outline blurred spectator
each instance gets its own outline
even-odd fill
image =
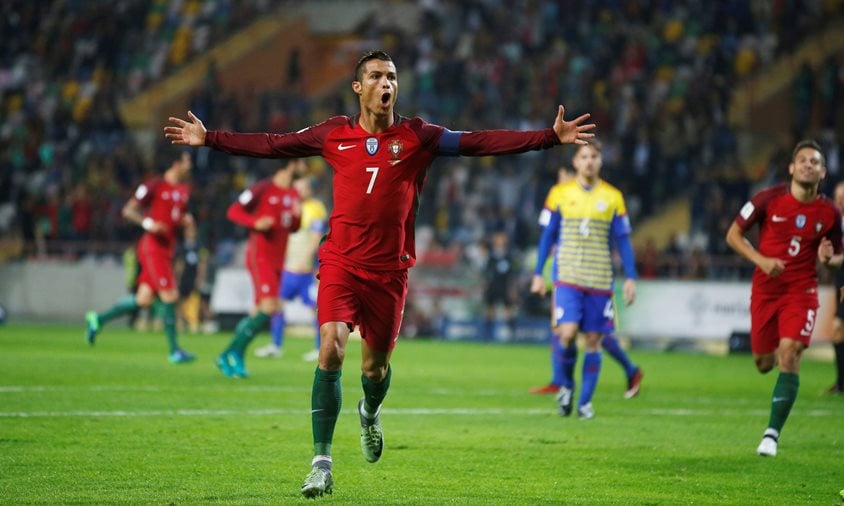
[[[740,135],[728,123],[732,92],[740,80],[756,74],[842,13],[841,2],[701,2],[697,0],[625,2],[530,0],[517,10],[505,1],[419,1],[419,22],[408,32],[375,15],[357,33],[361,46],[382,46],[401,67],[413,73],[401,95],[405,110],[433,122],[451,124],[470,130],[491,127],[542,128],[557,103],[569,104],[568,116],[588,111],[598,123],[605,154],[604,171],[625,193],[634,227],[672,197],[692,194],[692,227],[666,251],[658,254],[650,243],[639,256],[642,275],[688,276],[680,266],[695,254],[692,244],[712,256],[723,255],[724,219],[750,194],[750,182],[736,174]],[[8,0],[0,4],[0,231],[23,239],[25,256],[40,254],[57,254],[66,248],[53,246],[62,240],[86,240],[87,251],[117,253],[138,233],[120,219],[120,207],[143,176],[154,171],[155,146],[140,147],[121,120],[118,103],[158,82],[242,27],[286,5],[264,0],[213,0],[201,1],[125,0],[86,2]],[[434,229],[433,249],[419,260],[454,266],[465,253],[477,262],[480,243],[496,230],[505,230],[514,258],[536,240],[535,218],[545,189],[566,155],[551,151],[527,154],[517,159],[465,158],[439,161],[430,172],[417,219],[418,228]],[[328,113],[345,114],[348,84],[321,97],[302,87],[304,69],[301,48],[294,48],[282,73],[284,88],[266,93],[221,89],[221,69],[213,60],[187,103],[212,128],[283,132],[302,128]],[[229,261],[237,235],[222,213],[239,188],[260,174],[261,166],[199,149],[194,172],[199,244],[213,253],[212,267]],[[794,124],[803,134],[821,126],[831,176],[840,174],[841,56],[828,58],[816,73],[805,64],[793,84]],[[784,177],[795,139],[786,139],[762,172],[766,180]],[[331,188],[324,175],[331,168],[313,165],[321,200],[330,202]],[[714,263],[708,268],[696,267],[694,276],[722,275]],[[139,138],[159,139],[158,132],[140,132]],[[480,276],[484,263],[472,267]]]
[[[804,62],[800,67],[794,79],[793,88],[793,116],[794,128],[802,138],[808,132],[812,115],[812,111],[814,99],[814,85],[815,79],[813,70],[808,62]]]
[[[492,234],[491,243],[488,249],[486,264],[484,271],[485,328],[482,335],[486,341],[495,341],[495,330],[498,319],[496,313],[500,308],[503,312],[505,321],[512,336],[515,328],[516,292],[515,282],[518,269],[515,257],[510,245],[508,234],[503,230],[497,230]]]
[[[822,114],[821,127],[827,129],[836,128],[837,118],[840,112],[839,108],[841,95],[841,89],[844,84],[844,77],[838,63],[837,59],[833,54],[827,57],[822,66],[819,74],[819,104]]]

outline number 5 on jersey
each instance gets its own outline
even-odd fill
[[[368,187],[366,191],[367,194],[371,194],[379,171],[379,167],[368,167],[365,169],[367,173],[371,173],[371,178]]]
[[[796,256],[800,252],[801,246],[801,236],[793,236],[790,241],[789,246],[787,251],[790,256]]]

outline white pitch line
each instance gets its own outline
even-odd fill
[[[253,409],[237,410],[223,409],[217,410],[209,409],[151,410],[129,411],[125,410],[101,411],[66,411],[0,412],[0,418],[55,418],[78,417],[164,417],[187,416],[237,416],[241,415],[262,416],[294,415],[301,416],[309,414],[311,410],[301,409]],[[557,411],[546,409],[516,409],[492,408],[484,409],[462,408],[440,409],[414,408],[383,409],[384,415],[411,416],[441,416],[445,415],[470,416],[548,416],[555,415]],[[768,414],[768,410],[705,410],[683,409],[655,409],[637,410],[631,409],[626,416],[638,415],[679,417],[716,415],[729,417],[762,416]],[[810,410],[802,413],[798,416],[821,417],[839,416],[831,410]],[[351,415],[357,411],[348,409],[343,412]]]

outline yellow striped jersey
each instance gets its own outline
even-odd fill
[[[600,179],[592,189],[584,187],[575,179],[554,186],[548,193],[540,224],[559,227],[555,232],[556,242],[554,269],[556,283],[600,291],[612,291],[613,268],[611,258],[611,238],[631,234],[631,228],[622,193],[612,185]]]
[[[310,197],[302,202],[301,223],[299,230],[289,236],[286,255],[285,270],[298,273],[312,272],[315,264],[316,254],[313,245],[315,244],[314,235],[322,236],[326,232],[327,212],[325,205],[319,200]]]

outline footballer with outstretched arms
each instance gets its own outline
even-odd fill
[[[362,380],[364,396],[358,403],[361,425],[361,447],[367,462],[379,461],[384,445],[379,413],[391,379],[390,357],[397,339],[407,291],[407,270],[416,263],[414,228],[419,199],[428,167],[439,156],[476,156],[509,154],[587,142],[595,125],[585,123],[589,116],[585,114],[572,121],[564,121],[564,109],[560,105],[552,128],[533,131],[492,130],[480,131],[453,131],[417,118],[406,118],[394,112],[398,89],[398,75],[392,59],[380,50],[366,53],[356,65],[352,89],[359,97],[360,113],[353,116],[337,116],[297,132],[282,134],[244,134],[208,130],[190,111],[187,119],[169,118],[173,125],[165,128],[165,136],[177,145],[207,146],[235,155],[261,157],[291,157],[322,156],[333,169],[333,210],[329,219],[329,231],[319,251],[318,315],[321,331],[321,349],[312,389],[312,424],[314,444],[312,467],[300,490],[305,497],[315,497],[333,490],[331,447],[341,403],[340,376],[350,330],[357,326],[362,334]]]

